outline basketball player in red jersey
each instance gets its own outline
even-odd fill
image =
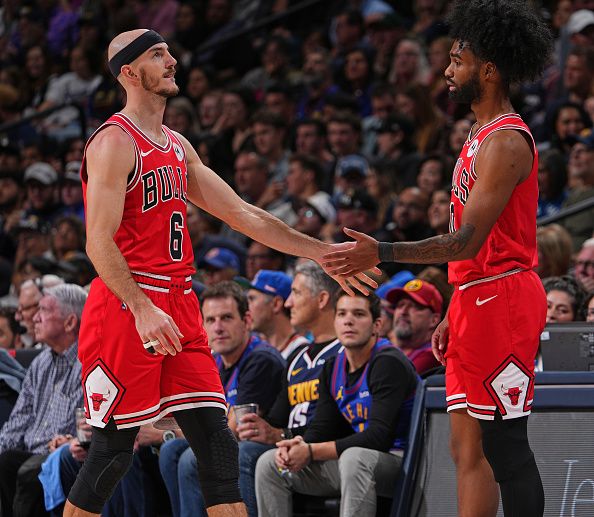
[[[186,139],[161,124],[167,98],[179,93],[175,80],[175,63],[162,36],[152,30],[140,29],[117,35],[109,45],[109,69],[127,91],[127,102],[123,111],[112,116],[89,138],[81,168],[86,210],[88,254],[100,276],[91,286],[79,338],[79,356],[83,366],[83,384],[87,420],[94,428],[89,454],[68,497],[64,516],[97,515],[132,461],[133,444],[140,425],[153,422],[172,412],[198,458],[200,481],[210,517],[247,515],[238,490],[238,446],[227,425],[225,400],[216,365],[210,352],[196,297],[191,288],[193,254],[185,219],[187,199],[228,223],[233,228],[280,251],[321,261],[322,255],[330,250],[330,246],[293,230],[269,214],[244,202],[212,171],[204,166]],[[373,286],[374,282],[365,275],[356,275],[348,280],[351,286],[366,291],[361,282]],[[341,277],[343,288],[351,289]]]
[[[527,438],[527,420],[533,399],[534,361],[546,314],[546,300],[542,286],[533,269],[537,264],[536,225],[538,156],[530,131],[513,109],[509,97],[509,84],[535,78],[542,71],[551,48],[551,37],[546,27],[524,0],[458,0],[449,17],[451,33],[455,40],[450,52],[451,62],[445,73],[451,99],[470,104],[477,120],[470,133],[455,167],[452,183],[450,234],[418,242],[382,243],[352,230],[344,231],[357,242],[353,249],[336,251],[326,256],[326,264],[334,274],[351,275],[384,261],[427,263],[449,262],[449,280],[456,288],[447,316],[435,331],[432,341],[435,356],[446,365],[446,391],[452,431],[451,446],[457,468],[459,516],[495,516],[498,506],[498,482],[506,517],[543,516],[544,496],[540,475]]]

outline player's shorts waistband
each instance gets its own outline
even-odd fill
[[[521,268],[517,268],[512,270],[496,275],[475,280],[462,284],[456,287],[459,291],[466,289],[475,285],[496,280],[522,272],[527,271],[526,269]]]
[[[132,270],[131,273],[133,278],[142,289],[164,293],[177,292],[183,292],[183,294],[188,294],[192,292],[192,276],[175,276],[173,277],[151,273],[136,271]]]

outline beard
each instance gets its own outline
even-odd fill
[[[413,335],[413,331],[410,325],[411,324],[395,322],[394,328],[394,332],[397,338],[403,340],[409,340]]]
[[[152,78],[148,77],[144,70],[141,69],[139,70],[141,82],[142,87],[147,91],[164,98],[168,98],[176,96],[179,92],[179,87],[174,83],[171,88],[163,88],[157,89],[160,78]]]
[[[479,79],[478,73],[472,76],[467,82],[459,86],[458,85],[454,91],[449,91],[448,95],[450,99],[457,103],[464,104],[471,104],[480,101],[482,95],[482,91]]]

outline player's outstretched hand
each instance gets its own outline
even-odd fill
[[[330,245],[333,249],[322,256],[322,265],[330,275],[345,278],[354,277],[359,278],[358,275],[366,271],[371,270],[375,273],[381,273],[375,266],[379,263],[378,248],[378,241],[367,235],[348,228],[344,228],[344,233],[356,240],[343,243]]]
[[[436,328],[432,336],[431,342],[432,346],[432,351],[436,359],[445,367],[445,355],[449,340],[449,324],[447,315]]]
[[[135,312],[135,316],[136,328],[144,346],[149,352],[164,355],[174,355],[182,350],[180,339],[184,337],[175,322],[169,315],[159,308],[151,304]]]
[[[338,252],[348,252],[354,249],[356,242],[350,241],[345,243],[327,244],[327,250],[320,260],[318,261],[327,274],[328,274],[341,286],[344,291],[353,297],[355,289],[366,295],[372,290],[376,289],[378,286],[377,282],[370,276],[371,274],[379,276],[383,273],[376,267],[372,266],[354,274],[337,274],[327,258]]]

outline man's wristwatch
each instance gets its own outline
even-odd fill
[[[164,430],[162,436],[163,443],[172,440],[176,438],[175,432],[172,430]]]
[[[281,439],[285,440],[294,438],[293,437],[293,434],[290,428],[283,428],[281,431]]]

